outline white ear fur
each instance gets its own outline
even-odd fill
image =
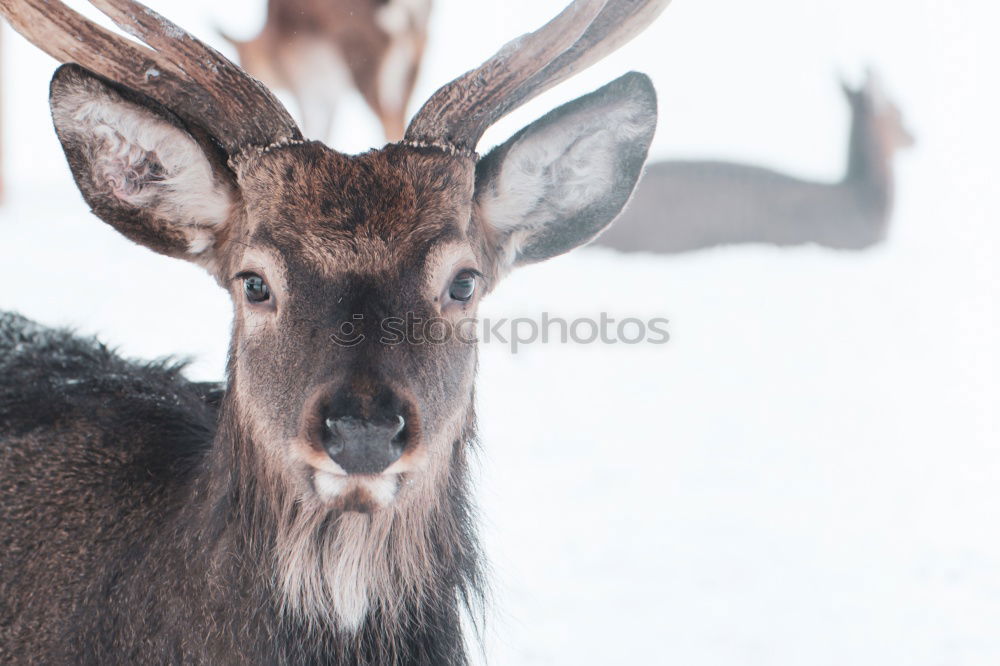
[[[215,228],[224,224],[229,217],[234,198],[231,187],[217,178],[203,150],[190,134],[149,109],[124,98],[94,79],[84,79],[65,87],[52,100],[53,117],[63,143],[83,146],[91,183],[112,200],[142,210],[158,219],[185,238],[189,255],[200,255],[213,245]]]
[[[610,223],[625,204],[639,175],[655,128],[656,114],[655,94],[646,76],[633,73],[625,76],[597,91],[564,106],[532,124],[484,159],[477,178],[476,201],[480,217],[496,235],[505,240],[505,247],[498,248],[511,264],[518,260],[535,261],[566,251],[589,240]]]
[[[620,124],[614,135],[610,129],[594,129],[593,124],[583,126],[572,123],[554,127],[548,132],[526,136],[511,147],[497,177],[496,189],[480,201],[481,209],[495,230],[535,229],[558,217],[567,217],[578,213],[609,193],[615,183],[614,171],[616,166],[615,150],[622,134],[639,137],[645,128],[631,121],[631,109],[620,109],[606,121]]]

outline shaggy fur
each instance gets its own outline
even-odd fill
[[[186,382],[176,366],[128,363],[97,344],[6,316],[0,329],[0,469],[3,530],[0,657],[19,663],[453,665],[467,664],[461,617],[482,605],[483,585],[467,484],[469,450],[474,440],[475,346],[453,337],[440,344],[381,343],[388,318],[452,321],[475,317],[479,300],[517,260],[538,261],[582,244],[614,219],[635,184],[656,124],[655,96],[648,78],[632,73],[542,118],[477,163],[470,154],[402,144],[346,157],[317,142],[285,139],[220,154],[217,142],[148,100],[75,66],[62,67],[50,90],[56,127],[77,184],[97,215],[129,237],[158,251],[201,263],[230,293],[235,311],[225,391]],[[322,425],[333,415],[371,422],[389,410],[405,424],[399,457],[377,475],[346,474],[329,453]],[[479,275],[481,285],[468,300],[451,296],[451,284],[461,274]],[[334,343],[344,322],[357,322],[365,342],[347,346]],[[616,126],[586,138],[578,128],[605,115],[619,120]],[[247,274],[269,286],[266,300],[249,299],[243,286]],[[219,202],[192,221],[192,200]],[[207,236],[192,243],[191,228]]]
[[[0,570],[0,662],[23,664],[209,663],[214,664],[465,664],[459,618],[464,603],[478,607],[483,588],[466,484],[467,447],[457,441],[444,493],[419,523],[424,533],[414,533],[408,522],[378,521],[361,514],[336,516],[286,504],[280,489],[264,487],[252,471],[252,446],[233,419],[229,395],[216,408],[217,388],[186,382],[177,365],[128,363],[97,342],[38,326],[14,314],[0,314],[0,513],[4,562]],[[433,576],[422,577],[414,588],[401,583],[408,577],[392,563],[394,598],[379,594],[355,633],[341,633],[322,618],[283,613],[275,550],[291,537],[312,542],[300,550],[319,557],[338,557],[337,544],[367,544],[392,562],[403,540],[415,538]],[[360,545],[356,551],[339,551],[339,557],[367,557],[372,553]],[[464,442],[472,438],[471,422],[463,432]],[[345,570],[334,561],[332,573]]]

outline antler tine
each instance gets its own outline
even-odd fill
[[[502,115],[494,112],[527,80],[577,41],[604,7],[606,0],[576,0],[539,30],[521,36],[507,43],[490,59],[439,89],[422,107],[409,124],[404,141],[411,144],[441,145],[471,153],[483,132]]]
[[[609,0],[600,14],[588,28],[584,35],[569,49],[559,56],[534,78],[525,85],[526,93],[530,98],[554,86],[596,63],[628,42],[639,34],[665,10],[672,0]]]
[[[500,118],[537,95],[594,63],[626,43],[645,28],[666,8],[670,0],[576,0],[557,17],[541,28],[509,43],[488,61],[437,91],[412,119],[405,140],[412,145],[436,145],[471,154],[485,130]]]
[[[182,69],[187,76],[212,97],[217,109],[223,110],[225,116],[219,119],[222,129],[251,123],[238,147],[249,145],[267,145],[271,143],[301,139],[301,133],[287,111],[266,87],[219,53],[151,9],[134,0],[90,0],[90,2],[108,16],[120,27],[145,42]],[[214,110],[201,108],[198,113],[215,116]],[[215,90],[225,91],[223,95],[215,94]]]
[[[155,52],[143,46],[122,40],[118,36],[91,22],[76,12],[61,4],[54,7],[36,0],[0,0],[0,9],[13,28],[41,49],[61,62],[83,62],[96,60],[98,51],[123,57],[132,57],[143,63],[155,61]],[[94,41],[90,46],[85,43],[88,38]]]
[[[145,94],[169,109],[186,122],[205,129],[232,157],[248,146],[261,146],[302,139],[299,130],[285,109],[266,88],[220,54],[143,5],[132,0],[90,0],[119,26],[149,45],[135,43],[97,25],[57,0],[0,0],[0,9],[16,30],[41,49],[62,62],[74,62],[117,83]]]

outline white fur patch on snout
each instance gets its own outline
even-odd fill
[[[332,501],[345,495],[352,490],[362,490],[377,504],[382,507],[388,506],[394,500],[398,487],[397,475],[392,474],[358,477],[342,475],[321,471],[315,471],[313,478],[314,488],[319,496],[326,501]]]
[[[339,475],[318,471],[314,474],[313,481],[314,487],[318,495],[325,500],[329,501],[338,497],[344,493],[347,486],[348,477],[345,475]]]

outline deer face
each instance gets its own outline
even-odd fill
[[[402,486],[426,474],[440,481],[470,410],[476,350],[468,337],[441,334],[428,344],[422,325],[433,320],[443,330],[473,316],[489,270],[483,239],[472,219],[473,164],[470,160],[398,147],[349,158],[315,142],[271,151],[252,161],[239,175],[247,213],[227,243],[224,271],[220,275],[232,294],[236,315],[232,354],[233,385],[257,441],[287,481],[345,508],[366,509],[390,502]]]
[[[371,511],[389,505],[413,488],[440,487],[471,415],[476,352],[468,325],[482,296],[512,267],[557,255],[592,239],[621,210],[640,172],[655,124],[655,99],[647,78],[630,74],[537,120],[482,159],[455,151],[401,144],[356,156],[345,156],[317,142],[298,142],[247,151],[226,162],[214,152],[209,141],[154,104],[72,65],[58,71],[52,85],[52,113],[77,183],[96,214],[134,240],[205,266],[232,295],[235,315],[228,390],[253,444],[260,469],[297,496],[308,496],[333,509]]]

